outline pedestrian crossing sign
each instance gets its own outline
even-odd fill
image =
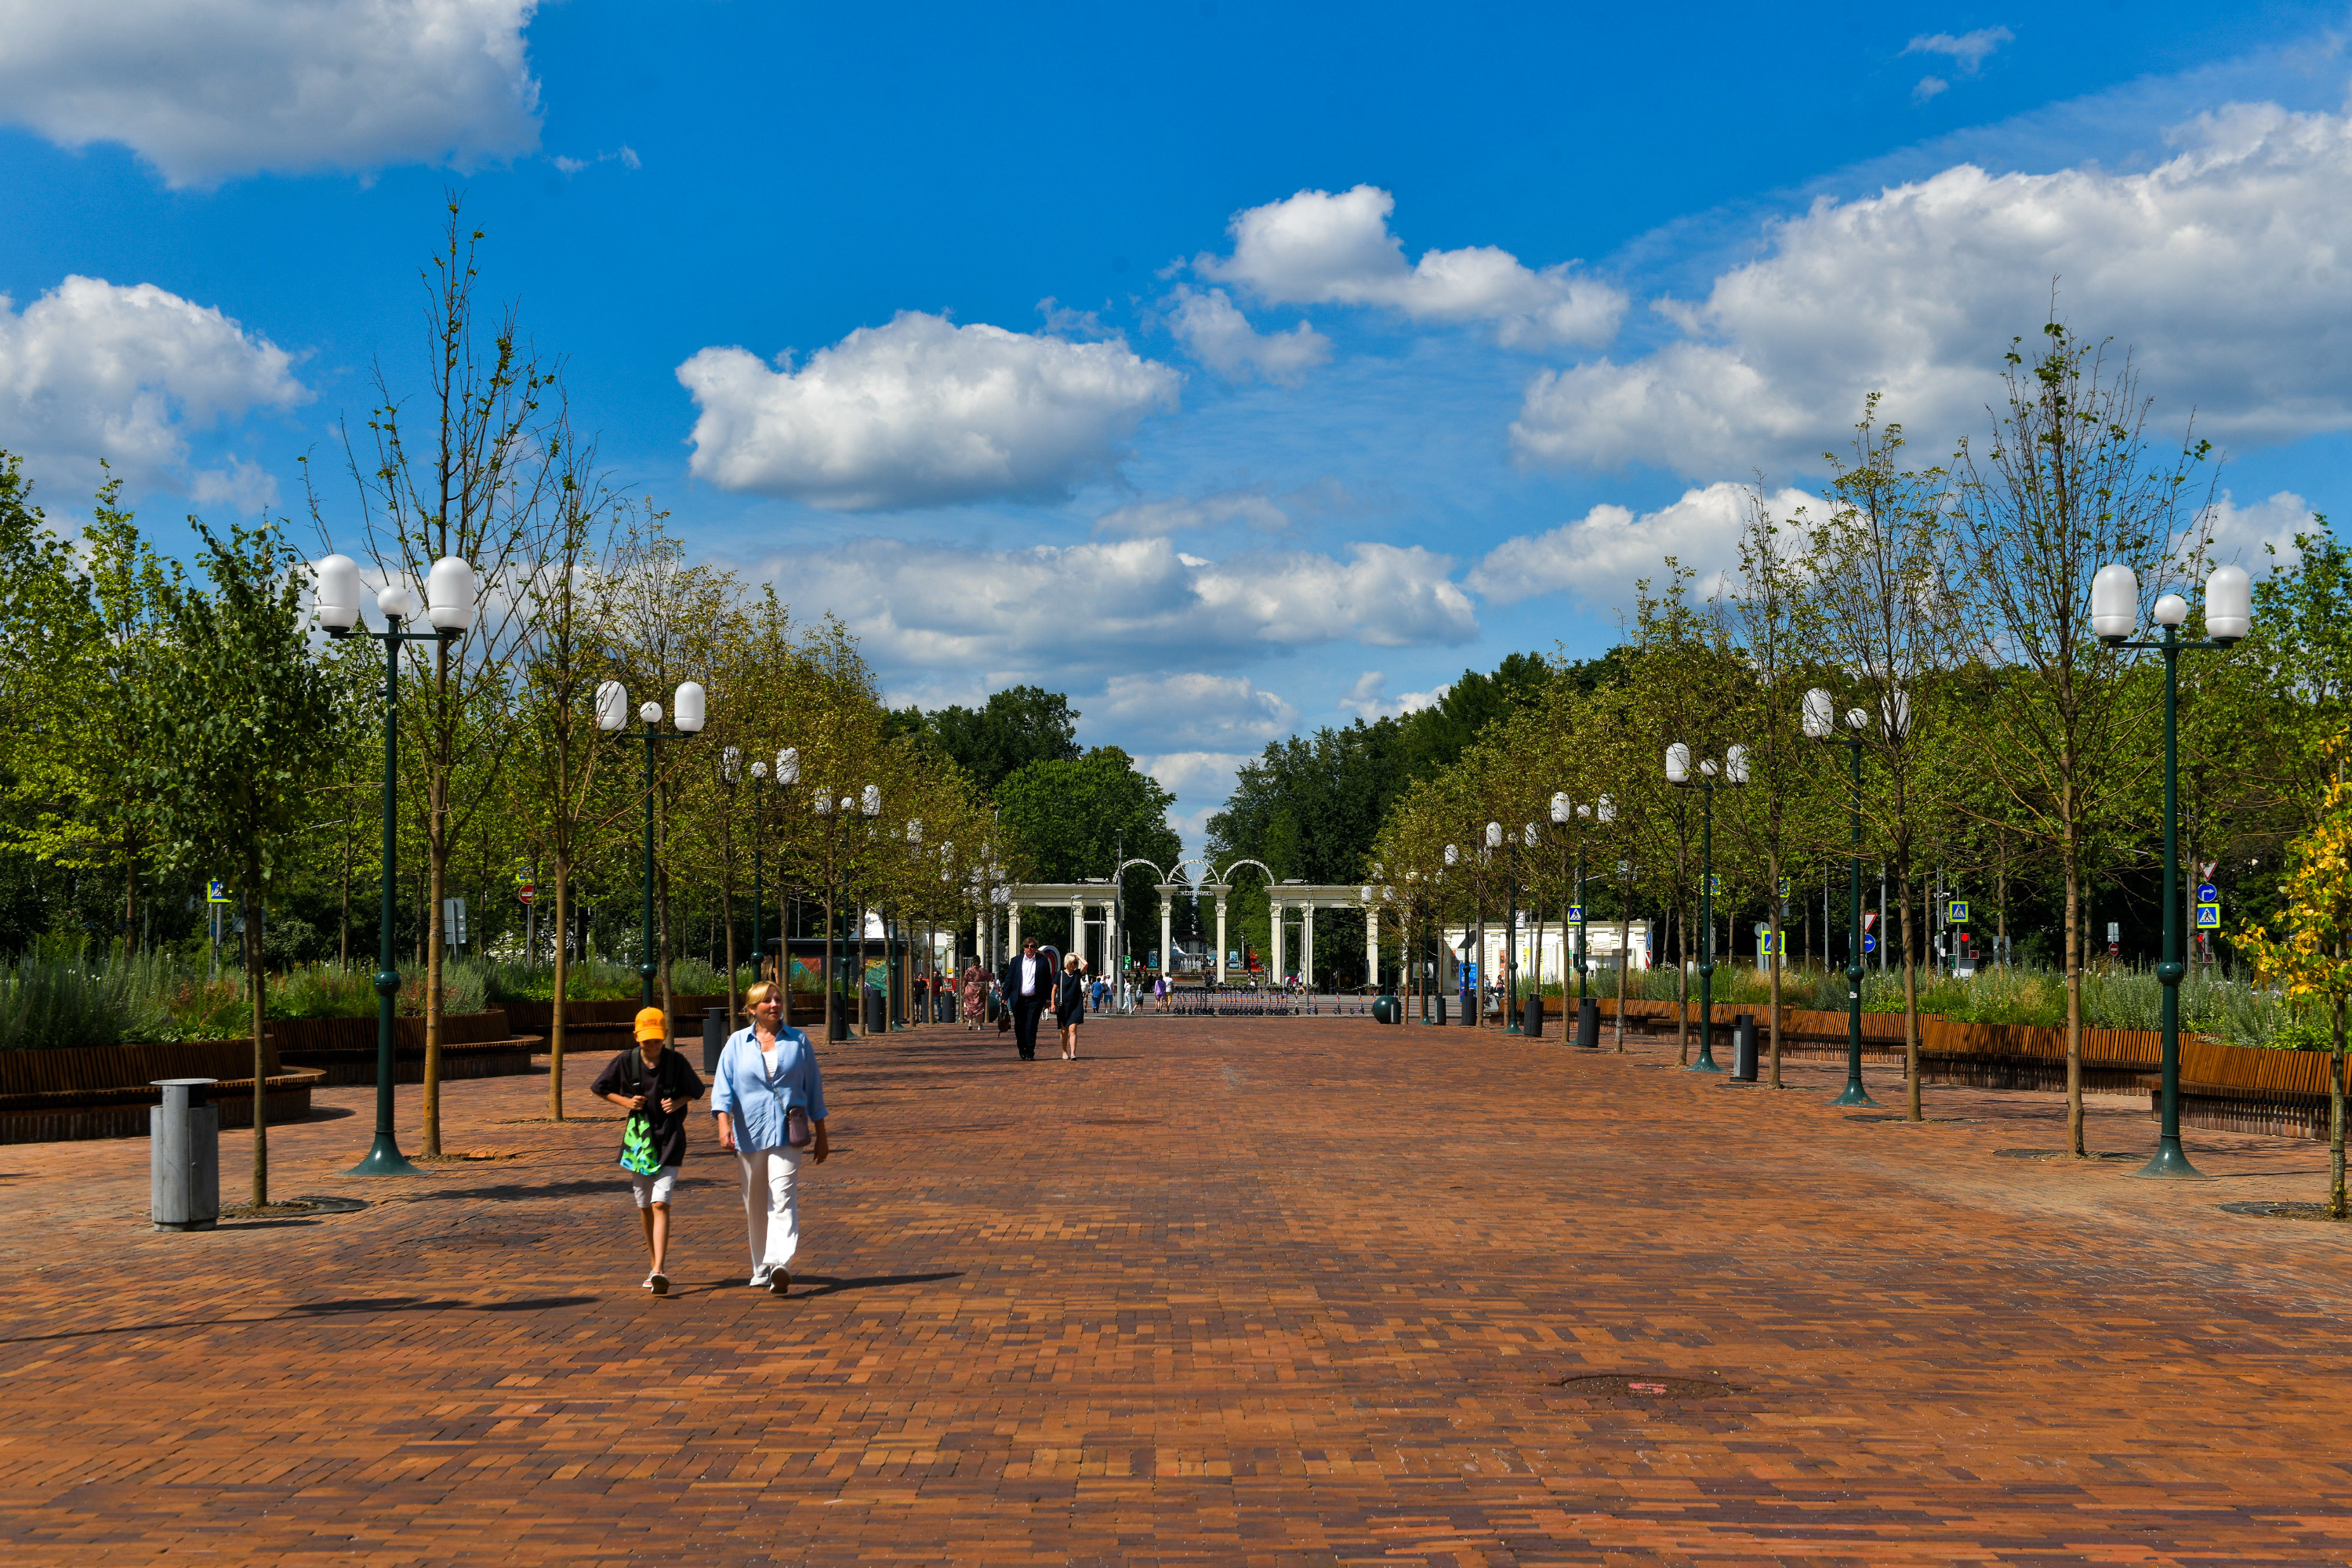
[[[1568,907],[1566,917],[1567,921],[1571,923],[1582,921],[1585,918],[1584,908],[1580,905]]]
[[[2200,930],[2218,930],[2221,924],[2219,903],[2201,903],[2195,908],[2194,928]]]
[[[1967,924],[1969,918],[1968,902],[1964,900],[1954,899],[1947,901],[1947,923],[1957,924]]]
[[[227,903],[232,901],[226,890],[223,879],[214,879],[208,880],[206,886],[206,902],[211,903]]]

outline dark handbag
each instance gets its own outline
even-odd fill
[[[785,1141],[788,1146],[799,1148],[807,1146],[813,1140],[812,1125],[804,1110],[798,1106],[787,1107],[785,1117]]]

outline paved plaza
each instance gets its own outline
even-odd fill
[[[2223,1203],[2325,1196],[2324,1146],[2191,1131],[2202,1184],[2135,1181],[2136,1158],[2068,1166],[2000,1153],[2062,1145],[2062,1099],[1930,1087],[1928,1124],[1866,1119],[1827,1107],[1843,1068],[1804,1063],[1783,1093],[1674,1071],[1669,1044],[1596,1056],[1480,1033],[1321,1019],[1094,1022],[1087,1060],[1015,1062],[1008,1040],[944,1027],[833,1047],[825,1058],[835,1158],[810,1176],[793,1297],[746,1289],[740,1202],[702,1117],[679,1198],[674,1296],[650,1299],[611,1121],[544,1122],[545,1077],[450,1084],[451,1162],[412,1180],[366,1182],[340,1173],[367,1147],[372,1090],[328,1090],[313,1121],[271,1133],[278,1194],[362,1197],[369,1207],[168,1236],[146,1226],[143,1141],[0,1149],[15,1243],[0,1334],[0,1554],[12,1563],[2320,1563],[2352,1555],[2348,1237],[2330,1226],[2227,1213]],[[2153,1145],[2144,1101],[2094,1100],[2095,1146],[2137,1156]],[[601,1117],[585,1089],[609,1052],[574,1058],[567,1102]],[[241,1198],[247,1142],[223,1137],[224,1196]],[[1874,1068],[1872,1092],[1899,1107],[1897,1075]],[[414,1152],[415,1090],[402,1090],[402,1134]]]

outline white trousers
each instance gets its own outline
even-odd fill
[[[739,1147],[736,1152],[742,1176],[751,1260],[755,1272],[788,1267],[798,1247],[797,1181],[804,1152],[786,1145],[754,1151]]]

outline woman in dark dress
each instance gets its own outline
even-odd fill
[[[1074,952],[1064,959],[1055,998],[1055,1015],[1060,1027],[1063,1060],[1076,1060],[1077,1030],[1086,1012],[1086,986],[1079,958]]]

